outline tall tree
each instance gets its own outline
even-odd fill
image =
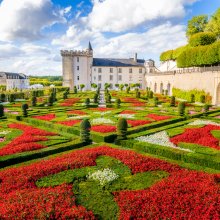
[[[208,23],[208,16],[206,15],[200,15],[198,16],[194,16],[190,21],[189,19],[186,33],[187,37],[189,37],[195,34],[200,32],[204,32],[205,29]]]

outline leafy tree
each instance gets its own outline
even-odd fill
[[[205,95],[201,95],[200,97],[200,101],[201,103],[205,103],[205,99],[206,99]]]
[[[90,133],[91,125],[88,119],[83,119],[83,120],[80,125],[80,137],[82,142],[86,144],[91,144],[92,142],[92,140],[90,138]]]
[[[121,101],[118,97],[115,101],[115,107],[118,108],[120,107]]]
[[[5,102],[6,100],[6,96],[3,92],[0,96],[0,100],[1,102]]]
[[[173,107],[175,106],[175,96],[171,96],[170,102],[170,106]]]
[[[98,87],[97,84],[93,83],[91,85],[92,88],[96,89]]]
[[[130,86],[129,85],[126,89],[126,93],[129,94],[130,90]]]
[[[120,84],[119,87],[121,91],[123,90],[124,86],[124,84]]]
[[[158,104],[158,97],[154,97],[154,106],[156,107]]]
[[[48,99],[48,106],[53,106],[54,100],[53,95],[51,94]]]
[[[77,88],[78,87],[74,86],[74,94],[77,94],[78,90],[77,92]]]
[[[115,84],[115,87],[118,88],[119,88],[119,84]]]
[[[194,16],[190,21],[189,19],[186,33],[187,37],[190,37],[195,34],[200,32],[204,32],[205,29],[208,23],[208,16],[206,15],[200,15],[198,16]]]
[[[80,90],[82,91],[85,86],[84,84],[80,84]]]
[[[209,105],[207,104],[205,104],[203,108],[204,114],[204,116],[207,116],[207,112],[209,111]]]
[[[198,33],[193,35],[193,36],[190,37],[189,42],[190,46],[195,47],[199,46],[200,45],[208,45],[213,43],[217,40],[215,34],[211,32],[201,32],[203,33]]]

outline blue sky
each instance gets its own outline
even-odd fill
[[[89,41],[91,41],[94,51],[94,57],[107,57],[130,58],[137,52],[139,57],[146,59],[153,58],[159,66],[159,56],[162,51],[178,47],[187,43],[185,33],[187,21],[194,16],[203,14],[212,15],[220,5],[220,0],[82,0],[0,0],[0,61],[1,71],[23,72],[29,75],[62,75],[62,66],[60,54],[60,49],[83,49],[87,47]]]

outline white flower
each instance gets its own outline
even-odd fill
[[[115,124],[115,122],[110,119],[104,118],[95,118],[91,120],[91,123],[95,125],[96,124]]]
[[[133,114],[119,114],[114,117],[130,118],[134,118],[136,116]]]
[[[115,180],[119,177],[114,171],[108,168],[106,168],[102,170],[99,170],[93,173],[89,173],[87,176],[88,179],[98,181],[102,187],[103,186],[106,185],[106,184]]]
[[[12,131],[6,130],[4,131],[0,131],[1,136],[2,135],[6,135]]]
[[[155,144],[167,147],[178,149],[189,152],[193,152],[191,150],[183,148],[181,148],[173,144],[170,140],[168,135],[166,131],[162,131],[151,135],[138,137],[139,138],[135,138],[135,140],[142,142],[147,142],[153,144]]]
[[[95,114],[101,114],[99,115],[103,116],[107,114],[110,114],[112,112],[110,111],[105,111],[101,112],[92,112]]]
[[[220,124],[209,120],[196,120],[192,122],[187,125],[213,125],[220,126]]]
[[[66,119],[82,119],[90,117],[90,115],[78,115],[80,116],[75,116],[69,117]]]

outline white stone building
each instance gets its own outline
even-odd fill
[[[17,88],[18,89],[28,89],[29,87],[29,78],[25,74],[19,73],[18,73],[0,72],[0,85],[6,86],[7,91],[8,90]]]
[[[98,85],[103,90],[105,83],[110,83],[111,89],[115,89],[115,84],[131,84],[140,83],[140,88],[146,88],[145,79],[146,69],[150,64],[154,66],[154,62],[150,60],[146,61],[142,59],[137,59],[137,53],[134,58],[126,59],[97,58],[93,58],[93,51],[90,42],[87,50],[83,51],[62,50],[61,52],[63,67],[63,86],[69,86],[72,90],[74,86],[80,89],[80,84],[84,84],[86,90],[91,90],[91,84],[94,83]]]

